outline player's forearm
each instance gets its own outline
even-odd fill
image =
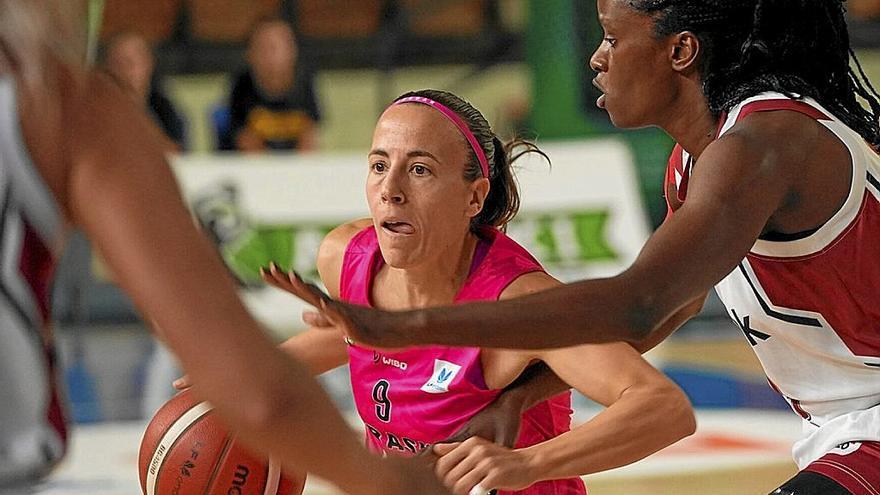
[[[684,307],[671,316],[645,338],[639,342],[633,343],[633,346],[642,354],[654,348],[685,323],[701,311],[708,293],[705,293],[689,303]]]
[[[279,345],[280,350],[295,358],[306,366],[313,375],[319,375],[343,365],[347,362],[348,352],[341,333],[330,330],[321,330],[309,329],[290,338]]]
[[[259,345],[236,352],[216,353],[228,363],[223,369],[199,367],[197,363],[191,374],[196,392],[210,401],[219,415],[234,428],[237,436],[255,451],[271,454],[293,472],[306,471],[332,482],[346,493],[362,494],[406,493],[402,491],[385,491],[390,486],[404,482],[408,474],[390,466],[364,449],[360,440],[334,407],[332,401],[310,376],[309,371],[271,346],[266,349]],[[184,359],[184,365],[193,364],[191,359]],[[260,366],[248,366],[253,362],[259,362]]]
[[[650,390],[630,390],[624,393],[619,400],[591,420],[569,432],[546,442],[520,450],[527,455],[529,472],[535,473],[535,481],[573,477],[602,471],[626,465],[641,459],[693,433],[695,425],[692,409],[684,394],[678,388],[670,386],[669,388]]]
[[[409,334],[407,342],[447,345],[478,345],[485,347],[532,349],[560,348],[587,343],[603,343],[616,341],[639,342],[668,317],[660,306],[653,304],[654,284],[636,284],[628,282],[623,276],[575,283],[521,297],[498,302],[462,304],[451,308],[435,308],[416,311],[397,316],[391,315],[391,322],[401,334]]]

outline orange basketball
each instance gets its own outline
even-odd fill
[[[282,473],[279,463],[253,454],[244,449],[211,412],[211,408],[206,402],[198,402],[187,389],[178,394],[161,407],[146,428],[139,452],[139,476],[144,495],[301,495],[305,482],[305,474],[294,478]]]

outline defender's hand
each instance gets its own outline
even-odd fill
[[[519,434],[522,416],[522,404],[513,400],[509,400],[503,395],[470,418],[467,423],[454,434],[440,443],[455,443],[462,442],[473,436],[488,440],[505,447],[514,447]]]
[[[303,311],[303,321],[309,325],[320,328],[335,328],[342,332],[350,342],[362,343],[374,347],[387,348],[398,348],[413,344],[405,338],[407,332],[399,330],[407,321],[407,313],[390,312],[344,303],[333,299],[315,285],[304,281],[295,271],[284,273],[273,263],[268,269],[261,272],[264,279],[271,284],[296,296],[317,309],[317,311]]]

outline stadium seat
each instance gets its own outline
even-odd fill
[[[402,0],[401,4],[406,10],[409,30],[411,34],[422,37],[464,37],[478,34],[484,29],[485,21],[486,0]]]
[[[139,33],[152,43],[156,43],[166,40],[172,33],[181,8],[181,0],[106,0],[103,16],[101,37],[105,40],[121,32],[132,31]]]
[[[371,36],[377,32],[381,23],[383,0],[298,0],[297,5],[297,24],[296,29],[299,35],[312,38],[329,39],[340,39],[363,38]]]
[[[226,101],[213,104],[209,110],[209,118],[215,138],[214,146],[216,151],[226,151],[235,149],[233,138],[231,134],[231,117],[229,108]]]
[[[256,22],[265,17],[279,14],[282,0],[252,0],[248,1],[234,0],[188,0],[191,17],[191,28],[194,38],[204,41],[217,42],[241,42],[246,40]]]
[[[864,20],[873,19],[880,19],[880,0],[850,0],[847,4],[847,11],[853,16]]]

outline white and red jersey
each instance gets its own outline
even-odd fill
[[[811,99],[794,100],[777,93],[767,93],[745,100],[730,111],[718,130],[719,137],[751,112],[787,110],[811,116],[837,136],[850,152],[852,179],[849,195],[841,208],[820,229],[786,238],[758,239],[742,262],[715,287],[718,295],[756,353],[773,387],[782,394],[804,421],[804,437],[794,445],[793,455],[800,468],[849,441],[880,441],[880,247],[880,158],[859,135]],[[691,161],[686,152],[676,145],[667,170],[667,200],[670,210],[685,200]]]
[[[51,277],[64,240],[65,226],[59,207],[31,161],[22,138],[18,118],[14,79],[0,77],[0,207],[2,211],[0,227],[0,485],[33,479],[43,474],[62,457],[67,443],[67,428],[59,393],[54,350],[49,318]]]

